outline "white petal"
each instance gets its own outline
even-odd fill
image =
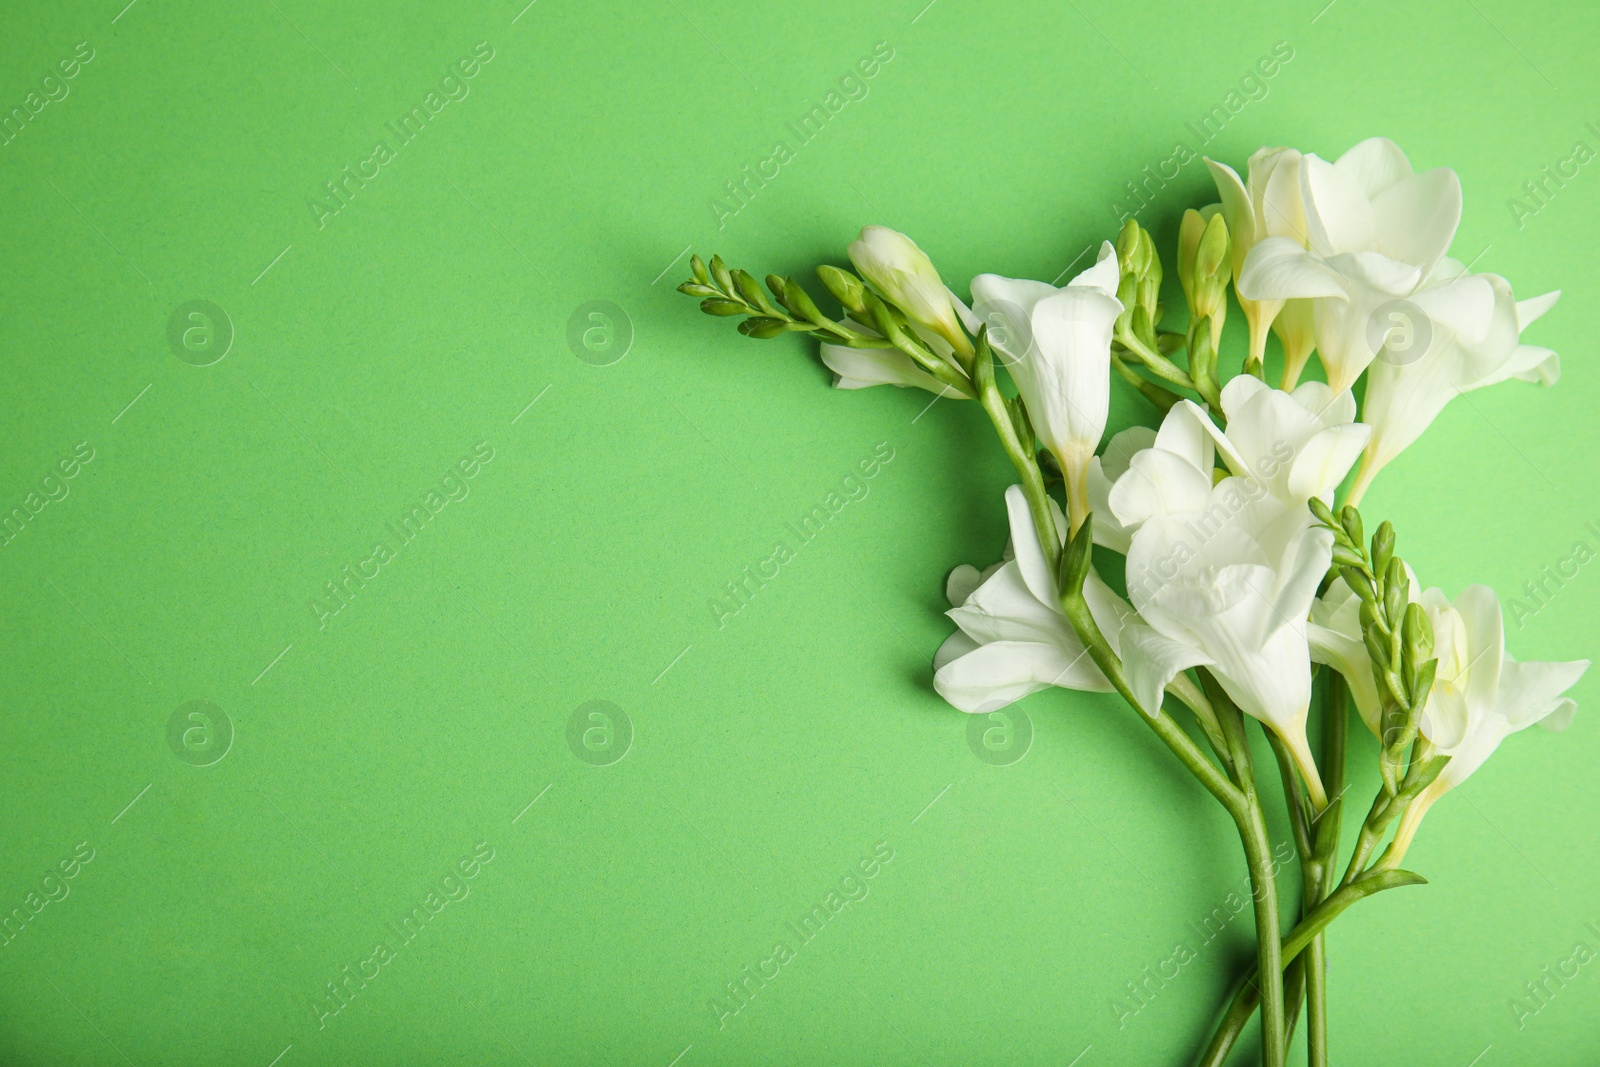
[[[1300,174],[1303,156],[1292,150],[1284,150],[1279,152],[1263,187],[1252,195],[1260,198],[1256,208],[1258,227],[1257,239],[1270,235],[1290,237],[1303,246],[1308,245],[1310,238],[1305,219]],[[1255,156],[1251,167],[1252,185],[1255,184]]]
[[[963,631],[980,643],[1008,640],[1078,645],[1068,620],[1058,606],[1040,601],[1025,584],[1016,561],[1004,565],[978,588],[961,607],[951,609],[947,614]]]
[[[1372,247],[1375,227],[1370,197],[1358,178],[1315,156],[1309,155],[1303,158],[1301,171],[1302,191],[1311,250],[1323,256],[1367,250]]]
[[[1325,383],[1312,380],[1299,384],[1290,394],[1299,405],[1318,419],[1327,427],[1355,422],[1357,408],[1353,393],[1346,391],[1335,394]]]
[[[1052,685],[1092,692],[1107,692],[1112,688],[1086,653],[1069,658],[1059,646],[1006,641],[984,645],[947,664],[935,673],[934,688],[951,704],[963,712],[980,713],[998,710],[1029,694]]]
[[[950,663],[964,656],[980,647],[978,642],[959,629],[945,640],[936,651],[933,664],[936,673]]]
[[[1224,216],[1233,248],[1248,251],[1263,234],[1256,234],[1255,217],[1256,213],[1249,193],[1235,171],[1227,165],[1206,158],[1205,161],[1218,191]]]
[[[1120,269],[1115,248],[1110,241],[1104,241],[1099,252],[1095,265],[1080,273],[1068,283],[1069,287],[1087,287],[1097,289],[1111,296],[1115,297],[1119,287],[1120,277]]]
[[[1477,389],[1514,378],[1519,380],[1547,386],[1556,384],[1560,377],[1560,358],[1553,350],[1529,345],[1519,345],[1505,363],[1482,379],[1465,387],[1464,390]]]
[[[1426,275],[1447,251],[1459,223],[1462,208],[1462,196],[1459,180],[1453,169],[1440,168],[1405,178],[1372,198],[1375,249],[1393,258],[1418,265]]]
[[[1218,432],[1209,415],[1194,402],[1185,402],[1170,409],[1164,419],[1154,441],[1154,446],[1180,457],[1209,478],[1215,462],[1213,439]]]
[[[1200,512],[1205,510],[1211,491],[1210,479],[1182,458],[1163,449],[1154,448],[1135,454],[1128,470],[1111,488],[1108,501],[1111,512],[1125,527],[1135,527],[1156,515]]]
[[[1240,295],[1251,300],[1314,298],[1348,299],[1343,282],[1338,273],[1292,239],[1285,237],[1270,237],[1258,243],[1247,256],[1237,286]]]
[[[1452,607],[1459,613],[1465,625],[1469,660],[1465,697],[1472,708],[1487,708],[1493,706],[1498,691],[1505,654],[1503,617],[1498,597],[1491,587],[1479,584],[1467,587],[1452,603]]]
[[[1519,329],[1524,329],[1541,317],[1553,307],[1561,296],[1561,291],[1557,290],[1543,295],[1516,302],[1516,307]]]
[[[1369,440],[1373,428],[1364,424],[1354,423],[1333,427],[1316,434],[1302,446],[1291,465],[1288,481],[1289,490],[1295,499],[1309,501],[1313,496],[1328,502],[1334,490],[1342,483]]]
[[[1144,449],[1157,446],[1157,431],[1145,426],[1134,426],[1119,432],[1110,439],[1103,453],[1102,466],[1106,478],[1113,482],[1128,470],[1132,457]]]
[[[1548,722],[1549,717],[1561,715],[1567,722],[1558,720],[1548,728],[1559,731],[1569,723],[1577,704],[1564,696],[1580,680],[1590,663],[1586,660],[1563,662],[1520,662],[1507,660],[1504,665],[1495,709],[1505,717],[1514,729],[1521,729],[1538,722]]]
[[[821,347],[822,362],[836,374],[835,387],[843,389],[856,389],[885,384],[920,388],[955,399],[965,398],[920,368],[904,353],[896,349],[859,349],[824,343]]]
[[[1164,636],[1142,622],[1132,621],[1123,628],[1122,639],[1124,669],[1129,686],[1141,710],[1152,717],[1159,716],[1164,688],[1182,671],[1196,666],[1210,665],[1211,659],[1197,647]]]
[[[1110,508],[1109,495],[1113,484],[1104,471],[1104,460],[1100,457],[1095,457],[1089,462],[1087,482],[1090,507],[1093,514],[1092,531],[1095,543],[1124,555],[1128,550],[1132,531],[1122,525]]]
[[[1038,357],[1031,362],[1033,390],[1024,389],[1025,379],[1013,373],[1041,441],[1060,453],[1085,450],[1091,455],[1098,446],[1107,421],[1110,391],[1110,348],[1114,324],[1123,309],[1116,297],[1086,286],[1064,289],[1036,304],[1030,321]]]
[[[1006,490],[1006,503],[1010,524],[1012,547],[1020,574],[1027,587],[1041,604],[1051,605],[1057,604],[1056,583],[1037,533],[1025,495],[1021,487],[1013,485]],[[1050,503],[1058,537],[1064,536],[1068,526],[1058,506],[1052,498]]]
[[[953,569],[947,579],[946,596],[952,607],[961,607],[982,582],[982,576],[976,567],[962,563]]]
[[[1355,145],[1340,157],[1333,166],[1354,179],[1370,199],[1414,173],[1413,169],[1403,151],[1390,138],[1372,137]]]
[[[1249,374],[1238,374],[1222,390],[1220,397],[1223,412],[1230,423],[1237,419],[1244,410],[1249,401],[1264,392],[1270,391],[1270,387],[1261,380]]]

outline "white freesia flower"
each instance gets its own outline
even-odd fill
[[[861,276],[891,302],[903,310],[910,319],[932,330],[964,355],[971,355],[970,343],[962,331],[952,302],[953,298],[926,254],[906,235],[884,226],[870,224],[861,230],[859,238],[848,246],[848,255]]]
[[[1518,662],[1505,653],[1502,608],[1492,588],[1478,584],[1465,589],[1452,604],[1438,588],[1429,588],[1416,598],[1432,624],[1437,669],[1419,727],[1435,754],[1452,757],[1437,777],[1415,800],[1402,817],[1384,864],[1392,867],[1401,861],[1425,813],[1440,797],[1474,773],[1507,736],[1537,723],[1555,731],[1567,728],[1576,710],[1576,703],[1565,695],[1588,668],[1588,660],[1565,662]],[[1377,735],[1381,723],[1376,685],[1358,626],[1358,601],[1341,580],[1335,583],[1314,615],[1312,641],[1314,657],[1338,669],[1350,682],[1360,714]]]
[[[1206,159],[1221,200],[1220,208],[1228,225],[1232,255],[1232,267],[1236,290],[1249,250],[1270,236],[1291,239],[1304,248],[1309,242],[1302,199],[1301,180],[1302,154],[1295,149],[1262,147],[1248,161],[1247,180],[1242,181],[1236,171],[1222,163]],[[1298,307],[1278,332],[1286,350],[1285,389],[1293,388],[1314,344],[1306,324],[1310,309],[1307,305]],[[1283,298],[1253,300],[1240,296],[1239,300],[1250,329],[1250,358],[1259,364],[1263,357],[1268,329],[1276,326],[1280,313],[1291,310]]]
[[[1332,533],[1314,522],[1305,501],[1338,485],[1360,448],[1347,442],[1348,409],[1316,411],[1316,396],[1325,404],[1335,398],[1310,382],[1289,395],[1235,378],[1222,400],[1233,415],[1225,435],[1197,405],[1187,402],[1170,410],[1151,447],[1134,455],[1108,495],[1110,512],[1131,533],[1126,568],[1127,589],[1138,617],[1124,623],[1121,646],[1129,684],[1142,704],[1155,698],[1183,670],[1206,665],[1241,710],[1262,721],[1285,741],[1319,807],[1326,797],[1305,736],[1311,689],[1307,619],[1319,584],[1331,561]],[[1237,473],[1213,482],[1215,449],[1219,448]]]
[[[951,576],[947,589],[954,607],[947,613],[960,629],[939,648],[935,658],[935,689],[958,710],[980,713],[995,711],[1031,693],[1052,686],[1095,692],[1110,692],[1113,688],[1092,660],[1060,607],[1058,585],[1046,559],[1022,489],[1014,485],[1005,494],[1011,527],[1011,550],[1006,560],[980,575],[973,567],[960,567]],[[1091,612],[1113,650],[1118,648],[1122,621],[1131,611],[1092,571],[1083,590]],[[1056,529],[1064,529],[1063,517],[1056,514]]]
[[[1560,378],[1559,358],[1553,351],[1519,343],[1520,333],[1555,304],[1560,294],[1556,292],[1518,302],[1509,283],[1498,275],[1480,275],[1493,292],[1493,308],[1486,328],[1476,336],[1464,336],[1452,322],[1425,323],[1430,338],[1422,353],[1385,351],[1370,367],[1362,418],[1372,426],[1372,434],[1351,492],[1350,503],[1357,505],[1376,474],[1421,435],[1454,396],[1512,378],[1552,385]],[[1447,260],[1439,272],[1447,280],[1466,273],[1458,262]]]
[[[1486,281],[1472,278],[1454,279],[1418,292],[1445,254],[1459,222],[1462,195],[1456,173],[1444,167],[1416,175],[1402,151],[1388,139],[1372,138],[1357,145],[1331,164],[1311,154],[1301,157],[1300,178],[1307,241],[1272,235],[1258,242],[1248,253],[1236,287],[1243,298],[1257,301],[1302,298],[1311,300],[1314,337],[1331,387],[1338,393],[1349,389],[1372,361],[1387,337],[1388,327],[1381,311],[1386,303],[1408,298],[1434,321],[1460,323],[1463,331],[1476,336],[1485,326],[1494,299]]]
[[[968,399],[965,394],[940,381],[897,348],[856,348],[823,342],[821,346],[821,360],[835,375],[834,386],[841,389],[857,389],[880,385],[921,388],[948,399]],[[916,337],[936,355],[953,363],[951,344],[942,337],[918,323],[912,323],[911,328]],[[979,327],[977,321],[965,304],[953,293],[949,293],[951,305],[962,322],[975,333]],[[876,331],[857,325],[855,330],[869,336],[877,336]]]
[[[1089,507],[1087,483],[1089,465],[1107,423],[1110,389],[1110,349],[1114,324],[1124,308],[1115,295],[1121,275],[1114,246],[1105,241],[1096,263],[1060,288],[1041,282],[983,274],[971,282],[975,314],[989,327],[989,340],[1007,364],[1041,443],[1055,455],[1065,476],[1069,514],[1073,532],[1081,525]]]

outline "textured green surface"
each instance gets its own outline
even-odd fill
[[[73,2],[3,15],[0,110],[18,106],[81,41],[93,56],[0,152],[0,510],[63,487],[0,552],[4,828],[0,909],[25,908],[61,860],[75,874],[0,952],[0,1060],[20,1064],[670,1063],[1145,1064],[1181,1062],[1252,947],[1247,916],[1207,943],[1201,923],[1245,877],[1228,821],[1114,700],[1059,692],[1030,699],[1031,751],[1013,766],[985,764],[928,683],[948,568],[998,556],[1006,470],[976,409],[902,391],[835,394],[801,342],[749,343],[672,292],[691,246],[761,271],[797,272],[838,255],[863,221],[914,233],[959,290],[979,270],[1050,279],[1116,226],[1130,182],[1185,148],[1241,163],[1258,144],[1286,142],[1330,156],[1376,132],[1399,140],[1419,167],[1454,165],[1467,193],[1456,255],[1512,277],[1522,295],[1567,290],[1535,337],[1568,357],[1558,389],[1505,385],[1456,402],[1367,498],[1429,584],[1493,583],[1507,595],[1600,534],[1591,303],[1600,284],[1600,179],[1588,164],[1520,223],[1506,202],[1581,143],[1600,148],[1595,11],[1577,2],[1108,3],[812,5],[524,2],[370,5]],[[1600,938],[1597,723],[1591,707],[1567,735],[1523,734],[1431,816],[1409,860],[1434,884],[1380,897],[1341,920],[1330,940],[1335,1064],[1591,1064],[1600,1033],[1600,964],[1581,967],[1520,1030],[1510,1000]],[[1509,638],[1520,658],[1579,658],[1600,648],[1599,578],[1586,567]],[[236,335],[220,362],[194,367],[168,347],[168,317],[194,299],[224,308]],[[605,367],[573,356],[568,318],[595,299],[620,306],[634,336],[624,359]],[[605,767],[575,758],[568,718],[597,699],[629,716],[632,749]],[[1180,209],[1212,199],[1201,163],[1190,161],[1139,216],[1170,249]],[[1190,129],[1275,50],[1291,53],[1209,144]],[[710,603],[783,540],[794,556],[721,626]],[[877,50],[878,64],[808,143],[789,127]],[[232,749],[195,731],[169,744],[169,720],[199,699],[229,717]],[[710,1003],[748,967],[778,974],[721,1025]],[[745,203],[712,204],[781,143],[786,161]],[[788,529],[833,491],[853,498],[806,544]],[[374,974],[336,1015],[315,1007],[346,966]],[[808,942],[788,927],[833,891],[849,902]],[[335,614],[322,589],[347,566],[375,575]],[[387,128],[434,92],[442,108],[408,144]],[[389,528],[434,493],[443,508],[405,545]],[[377,172],[338,206],[322,189],[347,166]],[[1356,739],[1354,797],[1375,787],[1369,739]],[[1114,1006],[1130,981],[1154,990],[1136,1013]],[[409,943],[394,929],[419,906],[431,917]],[[440,85],[482,43],[474,77]],[[1114,425],[1147,415],[1119,396]]]

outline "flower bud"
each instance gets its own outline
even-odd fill
[[[864,288],[859,278],[851,273],[829,265],[823,265],[816,268],[819,279],[832,296],[847,310],[853,312],[862,312],[865,307],[863,299]]]
[[[848,247],[848,254],[860,275],[890,302],[900,308],[908,318],[936,332],[958,350],[970,354],[971,348],[957,320],[949,292],[930,260],[912,240],[899,232],[883,226],[871,225],[863,228],[859,238]]]

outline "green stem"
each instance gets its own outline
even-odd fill
[[[1112,354],[1111,359],[1112,367],[1122,378],[1150,401],[1163,415],[1181,400],[1181,397],[1160,385],[1145,378],[1135,372],[1118,355]]]
[[[1347,690],[1344,680],[1336,671],[1327,670],[1324,692],[1322,769],[1331,801],[1315,819],[1314,857],[1306,884],[1312,891],[1305,906],[1312,908],[1319,904],[1331,891],[1339,844],[1346,761],[1348,725]],[[1309,946],[1306,961],[1308,1067],[1328,1067],[1328,1035],[1326,957],[1326,935],[1320,931]]]
[[[1287,1053],[1286,999],[1282,973],[1279,906],[1270,841],[1255,782],[1248,737],[1245,733],[1243,715],[1209,674],[1201,672],[1202,681],[1210,698],[1232,758],[1236,781],[1244,797],[1244,817],[1238,824],[1251,880],[1257,943],[1257,975],[1268,976],[1256,986],[1256,997],[1262,1008],[1262,1067],[1283,1067]]]
[[[1003,447],[1017,471],[1041,545],[1053,574],[1059,569],[1061,537],[1056,528],[1044,478],[1032,449],[1023,443],[1009,408],[994,378],[992,355],[985,330],[980,336],[974,367],[973,384],[977,387],[978,398],[991,420]]]
[[[1080,588],[1063,594],[1062,607],[1079,638],[1083,642],[1091,657],[1117,691],[1200,782],[1237,821],[1245,817],[1244,794],[1202,752],[1170,716],[1162,714],[1158,707],[1153,715],[1142,707],[1131,691],[1118,658],[1107,642],[1089,610]]]
[[[1155,375],[1184,389],[1195,390],[1196,386],[1190,376],[1157,351],[1152,350],[1130,331],[1119,331],[1115,337],[1116,342],[1120,344]]]
[[[1326,927],[1344,911],[1360,900],[1386,890],[1426,882],[1421,876],[1402,870],[1373,871],[1347,885],[1343,885],[1308,913],[1283,941],[1281,958],[1285,965],[1295,960]],[[1198,1067],[1222,1067],[1230,1051],[1260,1003],[1257,972],[1253,970],[1236,984],[1234,996],[1212,1040],[1198,1062]]]

